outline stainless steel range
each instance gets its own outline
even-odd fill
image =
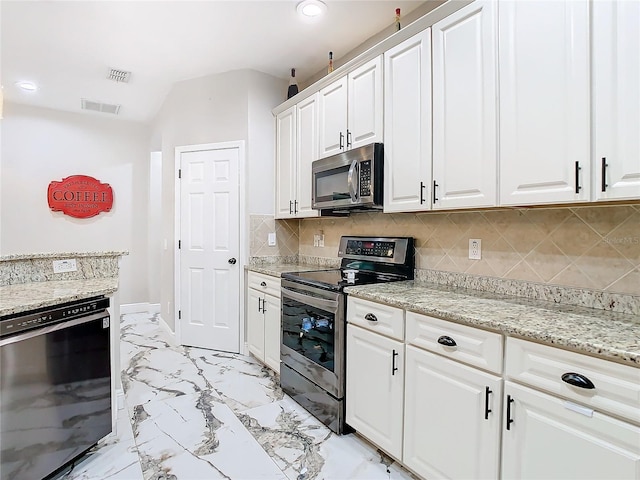
[[[414,243],[411,237],[364,237],[342,236],[338,253],[342,260],[340,269],[320,270],[282,274],[281,386],[283,390],[336,433],[341,434],[349,430],[345,422],[345,367],[346,295],[342,290],[347,286],[414,279]]]

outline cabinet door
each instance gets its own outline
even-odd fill
[[[348,117],[347,140],[347,149],[354,148],[376,142],[382,142],[383,115],[382,66],[382,55],[356,69],[348,75]]]
[[[326,157],[344,151],[346,144],[347,116],[347,77],[345,76],[328,86],[319,91],[319,112],[320,116],[319,145],[319,152],[320,158]]]
[[[502,383],[500,378],[429,352],[407,345],[406,350],[404,441],[403,463],[425,478],[451,478],[482,479],[498,478],[499,466]]]
[[[585,0],[557,1],[506,1],[498,1],[499,13],[500,184],[500,203],[504,205],[521,205],[585,201],[589,199],[590,184],[589,53],[589,2]]]
[[[312,208],[312,162],[318,158],[318,136],[319,132],[318,117],[318,93],[300,102],[297,106],[297,187],[295,196],[297,203],[295,205],[296,217],[309,217],[318,216],[318,211]]]
[[[248,289],[247,302],[247,339],[249,350],[259,360],[264,361],[265,356],[264,347],[265,330],[264,321],[264,315],[261,310],[264,296],[263,294],[253,289]]]
[[[640,1],[593,2],[593,56],[595,153],[595,196],[597,200],[624,199],[640,199],[640,8]]]
[[[280,355],[281,333],[281,304],[280,299],[271,295],[264,295],[264,361],[270,368],[279,373],[280,369]]]
[[[347,324],[346,394],[346,420],[348,424],[375,444],[397,458],[401,458],[402,450],[402,437],[404,370],[404,344],[353,325]]]
[[[431,205],[431,59],[431,43],[430,28],[420,33],[384,53],[384,132],[385,137],[384,152],[384,212],[416,211],[429,209]]]
[[[296,106],[293,106],[277,115],[276,120],[276,213],[275,218],[290,218],[294,216],[293,209],[293,204],[295,193],[296,169],[297,156],[296,147]]]
[[[640,427],[629,424],[561,399],[506,381],[505,386],[505,416],[505,423],[511,421],[503,432],[502,477],[506,479],[562,479],[566,480],[603,479],[617,479],[638,480],[640,476]]]
[[[496,69],[497,41],[497,5],[494,0],[475,2],[432,26],[433,56],[433,179],[435,191],[432,199],[434,209],[495,206],[497,185],[497,92]]]

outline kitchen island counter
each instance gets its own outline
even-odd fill
[[[508,336],[518,337],[595,356],[640,368],[640,316],[526,298],[516,296],[497,294],[416,281],[405,281],[346,287],[345,292],[352,296],[401,308],[405,310],[427,315],[458,323],[500,332]]]

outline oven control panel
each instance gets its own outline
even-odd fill
[[[347,259],[360,260],[402,265],[413,265],[413,238],[409,237],[387,237],[343,236],[340,241],[338,252],[338,256]]]
[[[394,256],[395,242],[383,241],[378,241],[356,240],[352,239],[347,241],[345,252],[347,256],[353,255],[368,256],[391,258]]]

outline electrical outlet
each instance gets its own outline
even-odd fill
[[[270,232],[272,233],[268,233],[268,246],[275,246],[276,244],[276,233],[274,232]]]
[[[77,271],[77,265],[75,259],[66,259],[62,260],[53,260],[53,269],[54,273],[59,273],[72,272]]]
[[[481,240],[479,239],[469,239],[469,259],[481,260]]]

